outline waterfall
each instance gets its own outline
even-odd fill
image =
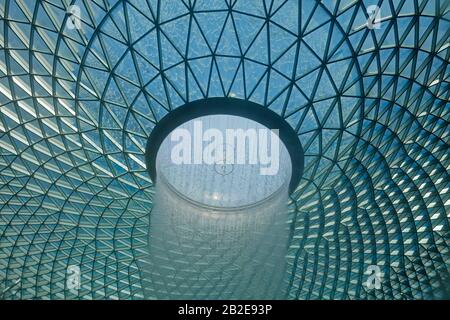
[[[261,166],[267,166],[267,162],[236,164],[222,153],[223,162],[178,164],[173,163],[174,140],[169,137],[162,144],[158,153],[157,167],[158,177],[150,220],[149,241],[149,255],[145,266],[146,298],[165,299],[271,299],[282,298],[288,235],[287,215],[288,191],[291,168],[289,155],[284,145],[271,142],[270,151],[272,156],[276,153],[278,170],[275,174],[262,174]],[[204,117],[184,124],[182,128],[192,133],[196,131],[200,121],[205,132],[213,128],[224,134],[230,129],[257,130],[266,129],[254,121],[234,116],[217,115]],[[248,139],[244,155],[250,160],[252,153],[270,149],[252,145]],[[194,150],[193,145],[198,137],[191,137],[193,141],[186,144]],[[235,145],[232,150],[235,157],[240,149]],[[275,153],[274,144],[280,149]],[[269,140],[265,139],[262,143],[267,144]]]

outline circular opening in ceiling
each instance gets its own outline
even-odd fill
[[[209,115],[193,119],[176,128],[165,138],[158,151],[156,162],[156,167],[159,183],[164,183],[170,191],[182,198],[198,206],[213,208],[217,210],[233,210],[246,208],[264,203],[283,191],[287,193],[289,183],[291,176],[291,163],[288,151],[280,140],[276,131],[271,130],[255,121],[250,119],[232,115]]]
[[[297,186],[302,175],[304,162],[302,146],[294,130],[282,117],[267,108],[252,102],[233,98],[210,98],[192,102],[173,110],[156,125],[149,138],[146,150],[146,161],[147,169],[154,183],[161,178],[171,187],[172,191],[184,196],[187,200],[214,207],[237,207],[250,205],[269,198],[286,183],[289,185],[289,192],[293,192]],[[242,185],[253,186],[245,192],[242,188],[234,188]]]

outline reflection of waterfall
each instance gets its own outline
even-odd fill
[[[169,299],[270,299],[283,298],[282,282],[285,272],[285,259],[288,237],[287,214],[288,188],[291,171],[291,165],[288,153],[284,145],[280,144],[281,149],[279,155],[280,166],[278,174],[271,176],[260,175],[259,165],[234,165],[226,172],[218,172],[216,165],[172,165],[169,158],[171,147],[168,138],[160,147],[157,163],[158,177],[153,209],[150,219],[149,248],[149,257],[144,269],[146,298]],[[233,127],[262,127],[255,122],[243,118],[224,116],[214,116]],[[212,124],[212,119],[206,116],[203,120],[206,127]],[[182,127],[192,129],[188,123]],[[250,147],[248,153],[252,152]]]

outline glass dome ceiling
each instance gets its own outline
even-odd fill
[[[292,221],[287,275],[289,299],[389,299],[449,297],[450,261],[449,123],[450,119],[450,2],[446,0],[390,0],[368,1],[336,0],[312,1],[274,0],[259,1],[229,0],[138,0],[46,1],[1,0],[0,4],[0,238],[0,297],[4,299],[39,298],[142,299],[142,277],[136,261],[147,251],[148,213],[155,190],[145,168],[145,145],[155,123],[172,110],[188,102],[209,97],[235,97],[256,102],[278,113],[295,129],[304,148],[305,166],[302,180],[293,195],[289,215]],[[377,265],[382,271],[381,288],[370,290],[364,285],[368,266]],[[69,266],[80,266],[82,288],[75,292],[65,286]],[[380,5],[380,29],[367,28],[368,5]]]

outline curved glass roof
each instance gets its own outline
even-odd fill
[[[295,129],[305,151],[305,167],[302,180],[292,196],[287,299],[439,298],[449,296],[450,270],[449,122],[450,118],[450,2],[446,0],[389,0],[367,1],[339,0],[307,1],[281,0],[252,1],[236,0],[139,0],[45,1],[7,0],[0,2],[0,206],[0,297],[7,299],[33,298],[142,299],[142,278],[136,260],[146,253],[148,220],[154,189],[145,167],[145,145],[153,127],[165,114],[189,101],[210,97],[230,96],[253,101],[277,112]],[[367,267],[377,265],[382,271],[381,288],[369,290],[365,285]],[[75,292],[67,288],[67,271],[70,266],[80,266],[81,288]],[[368,19],[369,5],[378,4],[381,22]]]

